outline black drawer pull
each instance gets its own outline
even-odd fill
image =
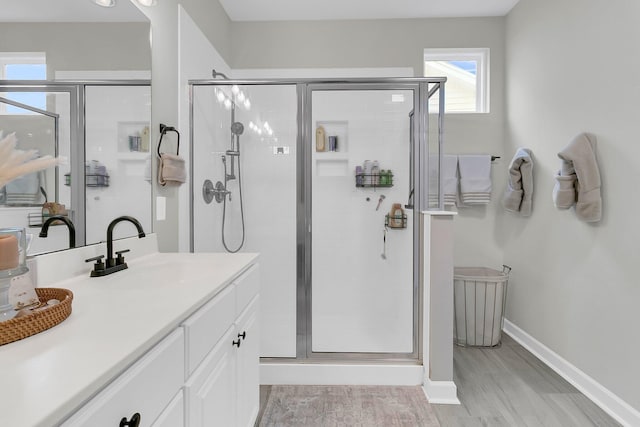
[[[236,341],[232,341],[232,346],[234,345],[238,347],[239,349],[241,342],[241,340],[239,339]]]
[[[246,339],[246,331],[244,331],[240,334],[239,332],[238,337],[238,338],[242,338],[243,340]]]
[[[126,417],[123,417],[120,422],[119,427],[137,427],[140,425],[141,417],[139,413],[136,413],[132,416],[130,421],[127,421]]]

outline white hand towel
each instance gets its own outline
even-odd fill
[[[445,205],[454,205],[457,199],[459,182],[458,175],[458,155],[444,155],[442,158],[442,175],[443,185],[444,201]]]
[[[490,201],[490,196],[492,188],[491,177],[491,155],[458,155],[458,164],[460,175],[460,185],[461,197],[463,204],[488,204]]]
[[[185,161],[179,156],[162,152],[158,170],[158,180],[161,185],[164,186],[168,184],[173,185],[180,185],[186,181]]]
[[[508,185],[503,200],[503,206],[507,211],[516,212],[520,212],[522,216],[530,216],[532,207],[533,181],[533,164],[531,156],[531,150],[524,148],[519,148],[516,152],[509,166],[509,174]]]

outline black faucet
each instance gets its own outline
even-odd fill
[[[107,254],[106,267],[112,267],[116,265],[116,261],[113,257],[113,230],[116,224],[123,221],[128,221],[134,224],[137,229],[139,238],[145,237],[145,233],[140,222],[136,219],[130,216],[122,216],[115,219],[108,225],[107,232]],[[124,253],[120,250],[119,256],[120,258],[120,253]]]
[[[122,254],[129,251],[128,249],[116,252],[117,258],[113,258],[113,230],[116,224],[123,221],[127,221],[132,223],[136,226],[138,233],[138,237],[142,238],[146,236],[141,224],[138,220],[130,216],[122,216],[115,219],[108,225],[107,232],[107,260],[103,263],[102,261],[103,255],[92,258],[86,260],[86,262],[95,261],[94,269],[91,273],[91,277],[95,277],[104,276],[128,268],[127,264],[124,261],[124,257]]]
[[[50,225],[55,221],[60,221],[64,223],[67,227],[69,232],[69,248],[75,248],[75,228],[73,223],[67,216],[59,215],[55,215],[49,217],[43,224],[40,232],[38,237],[44,238],[48,237],[48,230]]]

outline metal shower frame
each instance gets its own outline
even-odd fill
[[[311,231],[312,209],[310,197],[311,193],[312,109],[311,101],[313,91],[380,90],[408,90],[414,93],[412,129],[411,134],[418,137],[411,140],[412,158],[411,168],[413,175],[409,181],[414,184],[414,213],[430,210],[442,210],[444,206],[441,178],[437,184],[437,206],[429,205],[429,186],[425,184],[428,178],[430,138],[429,129],[429,99],[438,95],[437,129],[437,169],[440,177],[444,140],[444,106],[446,77],[436,78],[407,78],[394,78],[266,79],[230,80],[213,79],[189,81],[189,167],[190,251],[194,253],[194,197],[195,193],[194,174],[194,86],[296,86],[297,99],[296,218],[297,269],[296,274],[296,358],[262,359],[283,362],[315,362],[344,360],[351,361],[394,361],[419,363],[422,356],[422,290],[420,286],[421,260],[421,216],[416,214],[413,218],[413,353],[332,353],[312,351],[311,272],[312,259],[311,248]]]
[[[72,210],[75,214],[73,218],[78,245],[86,245],[86,210],[85,145],[86,128],[85,123],[86,89],[93,86],[151,86],[151,81],[147,79],[131,79],[129,80],[77,80],[59,81],[37,80],[0,80],[0,93],[15,92],[49,92],[68,93],[70,106],[70,157],[69,161],[71,182],[82,183],[84,185],[71,185]],[[56,172],[56,194],[59,184],[59,179]],[[58,137],[56,133],[56,150],[58,150]],[[56,125],[58,128],[58,122],[56,118]]]

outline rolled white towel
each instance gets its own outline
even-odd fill
[[[531,156],[531,150],[524,148],[519,148],[516,152],[509,166],[509,177],[506,191],[503,200],[503,206],[508,211],[515,212],[519,212],[524,216],[531,216],[533,187],[533,162]]]

